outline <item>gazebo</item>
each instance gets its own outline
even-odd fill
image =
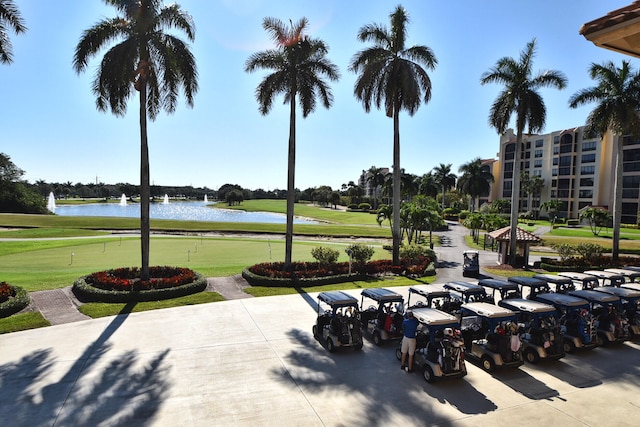
[[[528,265],[529,257],[529,245],[533,243],[538,243],[542,240],[537,236],[518,227],[516,229],[516,264],[519,266],[524,266]],[[490,236],[497,242],[498,260],[498,264],[507,264],[509,259],[510,226],[508,226],[489,233]]]

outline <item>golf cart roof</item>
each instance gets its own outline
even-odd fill
[[[573,280],[585,282],[583,281],[593,281],[598,279],[598,277],[591,274],[589,274],[578,272],[561,272],[557,275],[569,278]]]
[[[426,298],[433,297],[444,297],[449,296],[449,290],[448,290],[441,286],[436,284],[427,285],[421,284],[423,285],[415,285],[410,287],[409,290],[410,293],[415,293],[422,296]]]
[[[532,277],[542,280],[546,281],[547,283],[560,284],[564,284],[569,285],[573,284],[573,282],[570,278],[552,274],[537,274]]]
[[[459,324],[458,320],[455,316],[433,308],[417,308],[411,310],[415,318],[421,323],[428,325],[436,325],[458,327],[459,329]]]
[[[640,283],[634,282],[628,282],[622,284],[621,287],[628,289],[630,289],[640,291]]]
[[[627,288],[622,288],[615,287],[606,286],[602,287],[597,287],[592,290],[602,292],[612,295],[614,295],[622,299],[629,300],[635,300],[640,299],[640,290],[635,290]]]
[[[474,294],[481,294],[479,293],[485,294],[484,288],[480,285],[467,282],[457,281],[451,281],[453,282],[448,282],[444,284],[444,288],[456,291],[461,293]]]
[[[582,298],[590,302],[595,302],[603,304],[606,303],[613,303],[621,301],[617,296],[605,293],[592,290],[576,290],[571,292],[570,290],[569,295],[578,296],[576,297]]]
[[[475,250],[466,250],[462,252],[465,255],[469,254],[470,255],[479,255],[479,251]]]
[[[329,305],[333,308],[340,307],[358,306],[358,300],[354,297],[342,291],[329,291],[325,292],[318,293],[318,299],[324,302]]]
[[[461,309],[471,312],[477,315],[489,318],[502,319],[516,319],[516,315],[513,311],[503,307],[488,303],[482,302],[474,302],[470,303],[462,304]]]
[[[543,314],[541,313],[556,314],[556,309],[551,305],[547,304],[537,301],[517,298],[515,299],[509,299],[500,301],[500,305],[512,310],[530,313]]]
[[[403,296],[396,292],[383,288],[367,288],[362,291],[361,294],[362,295],[380,303],[391,302],[403,302],[404,300]]]
[[[499,290],[520,290],[517,284],[512,282],[496,279],[482,279],[478,281],[478,285],[489,288]]]
[[[584,272],[587,274],[591,274],[601,279],[605,280],[609,280],[612,285],[617,286],[626,281],[623,275],[615,273],[608,271],[593,270],[589,270]]]
[[[544,280],[532,277],[520,276],[513,276],[508,278],[508,282],[509,281],[521,286],[531,287],[548,286],[547,282]]]
[[[629,277],[632,281],[636,278],[640,277],[640,271],[633,270],[625,268],[609,268],[611,269],[606,269],[603,271],[607,272],[611,272],[620,275],[624,277]]]
[[[537,300],[542,300],[543,303],[547,303],[555,305],[570,307],[583,307],[587,308],[589,304],[587,300],[574,296],[565,294],[555,293],[546,293],[542,294],[538,294],[536,297]]]

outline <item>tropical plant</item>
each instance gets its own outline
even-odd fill
[[[384,221],[389,221],[389,224],[392,229],[393,210],[391,206],[387,205],[381,205],[378,209],[376,219],[377,223],[381,226]]]
[[[599,235],[602,228],[607,226],[611,216],[606,210],[598,208],[591,207],[583,210],[580,215],[580,220],[586,220],[588,223],[592,232],[595,236]]]
[[[521,186],[522,190],[528,197],[527,207],[532,211],[533,217],[537,218],[538,210],[534,208],[532,203],[534,196],[539,196],[541,190],[544,186],[545,182],[544,179],[538,176],[532,176],[527,172],[521,172]]]
[[[588,131],[598,133],[602,138],[607,131],[611,131],[617,137],[615,153],[615,173],[614,184],[612,258],[615,263],[619,257],[620,231],[622,214],[623,168],[623,147],[622,136],[629,135],[636,137],[640,136],[640,72],[634,72],[629,62],[625,60],[618,69],[611,60],[601,65],[592,63],[589,69],[590,77],[597,82],[596,86],[580,90],[569,98],[569,107],[574,108],[594,102],[598,105],[591,111],[587,118]]]
[[[328,247],[324,247],[320,246],[318,247],[314,247],[311,251],[312,256],[318,263],[327,265],[332,264],[336,262],[339,256],[339,251],[335,249]]]
[[[481,84],[495,83],[504,84],[504,88],[494,102],[490,110],[489,122],[501,135],[505,132],[514,113],[516,117],[516,148],[514,152],[512,193],[511,197],[510,238],[509,262],[513,267],[516,263],[516,237],[518,218],[520,183],[520,155],[525,129],[528,125],[528,133],[534,133],[543,130],[546,119],[546,108],[538,89],[544,87],[555,87],[562,90],[566,85],[568,81],[562,72],[554,70],[544,70],[533,76],[533,59],[535,55],[535,39],[533,39],[521,53],[518,61],[510,57],[504,57],[498,60],[495,66],[481,76]]]
[[[346,250],[350,257],[354,262],[363,264],[370,260],[373,255],[375,251],[373,247],[366,245],[358,243],[359,244],[353,244],[348,246]]]
[[[427,172],[429,173],[424,174],[420,179],[418,190],[420,194],[429,197],[435,198],[439,192],[439,188],[434,176],[433,176],[432,172]]]
[[[558,211],[562,209],[564,202],[558,199],[551,199],[540,205],[540,208],[546,210],[549,215],[549,220],[555,223],[555,217]]]
[[[438,167],[434,167],[433,172],[434,178],[442,190],[442,209],[446,208],[445,207],[445,193],[449,190],[454,187],[457,179],[457,176],[451,172],[452,164],[445,165],[447,164],[440,163]]]
[[[26,32],[27,28],[19,11],[13,0],[0,0],[0,63],[9,64],[13,62],[13,55],[12,44],[7,31],[12,30],[16,34],[20,34]]]
[[[120,12],[116,17],[103,19],[92,27],[84,31],[74,53],[73,66],[77,73],[85,72],[89,60],[114,41],[120,40],[105,53],[93,83],[93,91],[96,96],[96,107],[101,111],[109,110],[117,116],[124,116],[129,98],[138,90],[139,97],[141,157],[140,162],[140,188],[141,280],[149,280],[149,246],[150,228],[149,207],[150,197],[149,154],[147,134],[147,117],[154,121],[161,109],[171,114],[175,111],[179,93],[183,93],[189,107],[193,106],[194,96],[198,89],[195,59],[184,41],[166,30],[182,30],[191,42],[195,36],[195,27],[191,16],[175,4],[164,6],[157,0],[141,0],[137,1],[105,0],[107,4],[114,6]]]
[[[304,119],[316,109],[316,97],[319,97],[325,108],[329,108],[333,101],[333,96],[325,78],[334,81],[340,79],[338,68],[327,59],[328,47],[322,40],[309,38],[305,33],[309,21],[304,17],[296,23],[290,22],[288,29],[281,20],[267,17],[263,21],[263,27],[271,36],[276,46],[275,48],[252,54],[245,63],[245,72],[253,72],[257,70],[274,70],[274,72],[264,77],[255,92],[261,114],[266,115],[271,111],[275,96],[279,94],[284,94],[284,102],[290,105],[289,122],[287,197],[285,243],[285,267],[289,267],[292,261],[293,227],[295,196],[296,119],[296,104],[298,100]]]
[[[472,213],[467,216],[467,218],[463,221],[463,225],[471,230],[471,235],[473,239],[476,244],[479,240],[479,229],[484,225],[483,215],[479,213]]]
[[[386,175],[387,174],[385,168],[379,168],[372,165],[367,172],[366,176],[366,180],[369,184],[372,189],[373,197],[373,204],[375,210],[378,206],[378,189],[384,184]]]
[[[355,97],[362,101],[365,111],[369,112],[373,103],[379,109],[383,106],[387,116],[393,119],[394,138],[393,145],[393,196],[392,201],[394,221],[392,226],[393,246],[393,265],[400,265],[399,249],[401,244],[400,215],[400,180],[401,174],[400,151],[399,116],[400,110],[405,110],[413,117],[423,100],[426,104],[431,98],[431,79],[423,67],[433,71],[437,63],[436,57],[429,47],[421,45],[406,47],[408,16],[403,6],[398,6],[390,15],[391,29],[381,24],[369,24],[359,28],[358,39],[362,42],[372,42],[374,45],[355,54],[350,63],[349,69],[358,74],[354,89]]]
[[[462,174],[458,180],[457,184],[457,188],[461,193],[470,195],[470,211],[474,213],[476,205],[477,198],[481,196],[488,196],[491,189],[491,185],[494,181],[494,178],[490,171],[483,165],[480,158],[476,158],[468,163],[464,164],[459,167],[459,170]]]

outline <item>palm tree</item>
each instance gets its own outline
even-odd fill
[[[368,171],[367,175],[366,180],[371,186],[373,190],[373,199],[374,203],[373,205],[374,211],[378,206],[378,189],[383,185],[385,181],[386,173],[385,168],[380,168],[373,166],[371,166]]]
[[[438,185],[432,173],[432,172],[425,173],[420,179],[418,191],[422,195],[435,198],[437,195],[439,190]]]
[[[105,53],[93,83],[93,91],[96,96],[96,107],[101,111],[109,110],[117,116],[125,116],[128,98],[139,91],[140,143],[141,148],[140,169],[140,205],[141,255],[142,259],[141,280],[149,280],[149,244],[150,230],[149,207],[150,198],[149,157],[147,134],[147,117],[154,121],[161,109],[171,114],[175,111],[179,93],[183,92],[189,107],[193,106],[194,96],[198,89],[196,63],[187,43],[164,30],[182,30],[190,41],[194,41],[195,27],[191,16],[175,4],[165,6],[158,0],[104,0],[119,11],[118,17],[104,19],[83,32],[74,53],[73,66],[77,74],[86,71],[88,60],[114,41],[120,40]]]
[[[27,29],[19,11],[12,0],[0,0],[0,62],[6,64],[10,64],[13,60],[12,45],[7,32],[11,29],[16,34],[20,34],[26,32]]]
[[[587,118],[587,125],[590,131],[595,132],[602,137],[608,130],[618,136],[617,141],[614,186],[612,258],[616,262],[619,257],[619,249],[621,218],[622,210],[623,148],[622,135],[630,135],[636,137],[640,134],[640,118],[638,114],[640,110],[640,72],[634,72],[629,62],[625,60],[619,69],[610,61],[601,65],[591,64],[589,71],[591,78],[597,81],[596,86],[580,90],[569,98],[569,105],[572,109],[596,101],[597,105]]]
[[[381,24],[369,24],[359,28],[358,39],[362,42],[372,42],[373,46],[356,53],[350,63],[349,70],[359,74],[354,87],[354,95],[361,101],[366,112],[370,111],[373,103],[379,109],[383,106],[387,116],[393,119],[394,136],[393,149],[393,224],[392,228],[393,244],[393,265],[400,265],[399,250],[401,241],[400,222],[400,179],[401,175],[400,156],[399,112],[406,109],[410,116],[414,115],[423,100],[426,104],[431,98],[431,81],[423,66],[430,70],[434,69],[437,63],[436,58],[430,47],[419,45],[406,48],[408,15],[402,6],[398,6],[390,16],[391,30]]]
[[[455,185],[457,176],[451,172],[452,163],[447,165],[440,163],[441,164],[433,169],[434,173],[434,178],[442,190],[442,209],[446,208],[445,207],[445,195],[447,191],[451,189]]]
[[[320,97],[324,107],[329,108],[333,101],[333,96],[323,76],[335,82],[340,78],[338,68],[327,59],[328,47],[323,41],[311,38],[304,34],[308,25],[308,20],[303,18],[288,28],[278,18],[264,18],[262,27],[269,33],[276,44],[276,48],[256,53],[250,56],[245,63],[245,72],[253,72],[259,69],[274,70],[272,74],[267,75],[258,86],[255,92],[260,111],[264,116],[271,110],[275,96],[280,93],[284,94],[284,102],[290,105],[289,137],[288,148],[287,211],[285,245],[285,269],[290,269],[292,260],[293,222],[295,197],[296,101],[298,96],[304,119],[316,109],[316,96]]]
[[[463,175],[458,179],[457,186],[458,190],[464,194],[468,194],[470,197],[471,212],[475,212],[476,201],[479,196],[488,196],[491,189],[491,184],[494,180],[493,176],[482,163],[481,158],[476,158],[468,163],[464,164],[459,167],[459,171]]]
[[[527,207],[531,210],[531,214],[537,219],[537,211],[533,207],[533,203],[532,203],[534,196],[539,196],[540,191],[544,186],[545,180],[538,176],[532,176],[527,172],[521,172],[521,187],[523,192],[527,195],[528,199]]]
[[[489,123],[500,135],[505,132],[514,113],[516,117],[516,146],[513,170],[513,179],[511,200],[510,235],[510,264],[515,267],[516,261],[516,234],[517,230],[520,186],[520,153],[525,129],[528,125],[528,133],[540,132],[544,127],[546,119],[546,108],[538,89],[544,87],[554,87],[562,90],[567,85],[567,80],[562,72],[555,70],[544,70],[533,76],[533,59],[535,55],[535,39],[533,39],[520,54],[518,61],[510,57],[504,57],[498,60],[495,66],[481,76],[481,84],[495,83],[504,84],[504,88],[494,102],[490,110]]]

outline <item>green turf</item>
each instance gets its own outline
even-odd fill
[[[38,328],[52,325],[45,319],[40,312],[28,312],[26,313],[19,313],[9,317],[0,319],[0,334]]]

